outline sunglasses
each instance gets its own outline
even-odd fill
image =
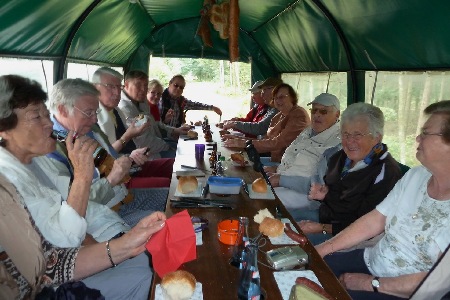
[[[176,83],[173,84],[175,88],[182,90],[184,90],[185,86],[179,85]]]
[[[310,108],[311,115],[313,115],[318,112],[322,115],[324,115],[328,114],[329,111],[327,109],[323,109],[313,108],[311,110]]]

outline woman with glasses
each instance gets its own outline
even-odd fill
[[[322,202],[318,209],[297,209],[290,212],[313,244],[318,244],[334,236],[360,217],[369,212],[384,199],[401,177],[401,173],[398,163],[389,153],[386,145],[382,143],[384,124],[384,116],[380,109],[370,104],[364,103],[358,103],[348,106],[341,116],[341,127],[342,149],[331,157],[328,164],[328,169],[324,178],[325,184],[312,183],[308,198]]]
[[[56,149],[56,140],[52,137],[53,125],[45,102],[47,95],[37,82],[15,75],[0,76],[0,283],[0,299],[34,299],[44,286],[56,286],[65,282],[82,280],[87,287],[99,290],[108,299],[147,299],[152,275],[148,258],[144,253],[146,241],[164,225],[165,216],[161,211],[148,215],[132,228],[126,225],[118,215],[105,206],[89,201],[91,183],[94,176],[94,165],[93,154],[99,144],[83,135],[73,140],[73,131],[69,132],[66,142],[68,154],[71,160],[73,171],[67,196],[61,193],[51,178],[43,173],[37,160],[44,162],[49,160],[44,156]],[[90,118],[95,119],[95,112],[98,106],[81,103],[80,108]]]
[[[276,86],[273,90],[273,106],[280,111],[272,118],[266,134],[262,139],[250,139],[256,150],[260,153],[270,153],[270,159],[265,160],[265,157],[262,161],[264,165],[278,165],[280,162],[285,150],[293,141],[310,123],[310,118],[305,109],[297,105],[298,100],[297,95],[293,88],[287,84],[283,83]],[[246,145],[246,139],[234,137],[226,140],[223,144],[227,147],[233,147],[244,148]]]
[[[450,163],[450,99],[429,105],[424,112],[428,118],[416,140],[418,144],[416,156],[422,165],[409,170],[382,202],[374,209],[356,221],[343,231],[328,241],[316,247],[320,255],[324,256],[325,260],[349,292],[352,299],[408,299],[440,257],[450,243],[450,181],[449,177]],[[373,246],[348,252],[332,253],[340,250],[349,248],[384,232],[384,236]],[[419,296],[417,299],[426,299]],[[447,281],[447,292],[449,286]]]
[[[222,112],[218,107],[211,105],[204,104],[186,99],[182,94],[186,84],[185,78],[181,75],[175,75],[169,82],[169,87],[165,89],[162,95],[162,99],[161,118],[165,124],[175,127],[180,127],[185,121],[185,112],[188,110],[213,110],[217,114],[221,116]]]

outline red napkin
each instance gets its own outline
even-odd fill
[[[165,221],[165,226],[159,231],[153,235],[146,245],[147,250],[151,253],[154,270],[155,270],[161,279],[166,273],[175,271],[184,263],[196,259],[196,238],[192,222],[187,210],[183,210],[183,211],[172,216]]]

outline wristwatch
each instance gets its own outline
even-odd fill
[[[373,289],[375,293],[378,293],[378,289],[380,286],[380,284],[379,277],[377,276],[373,278],[371,282]]]
[[[323,234],[327,234],[327,232],[325,228],[325,224],[322,224],[322,232]]]

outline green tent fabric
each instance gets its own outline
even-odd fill
[[[354,72],[368,70],[433,70],[450,68],[450,41],[448,37],[450,2],[438,0],[239,0],[240,20],[239,43],[241,61],[252,61],[254,79],[283,73],[296,72],[320,72],[337,71]],[[213,48],[205,47],[196,33],[204,0],[91,0],[65,1],[43,0],[39,1],[19,0],[0,1],[0,56],[19,56],[54,59],[60,77],[66,60],[110,64],[126,68],[146,67],[148,55],[170,57],[198,57],[218,59],[228,59],[228,41],[220,39],[216,31],[212,30]]]

